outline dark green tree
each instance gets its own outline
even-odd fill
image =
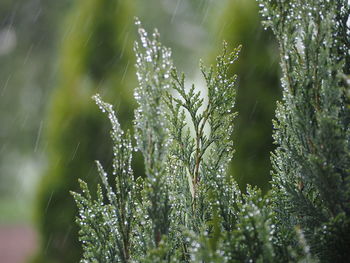
[[[52,95],[44,130],[47,147],[47,155],[48,165],[39,190],[37,215],[41,241],[41,250],[37,258],[37,262],[77,262],[82,252],[80,244],[77,242],[78,230],[73,222],[77,210],[68,192],[78,187],[77,180],[80,177],[94,185],[96,181],[95,170],[91,164],[96,158],[108,163],[111,161],[111,149],[105,146],[110,144],[106,130],[106,124],[96,111],[90,99],[97,91],[109,97],[117,107],[124,125],[130,127],[133,107],[130,75],[133,71],[133,59],[130,51],[133,36],[128,33],[132,18],[130,6],[126,1],[111,0],[84,0],[76,2],[62,29],[62,45],[60,53],[59,70],[57,86]]]
[[[300,227],[310,246],[312,254],[323,262],[348,262],[350,247],[350,162],[349,121],[350,113],[348,91],[348,76],[350,69],[350,46],[349,21],[350,7],[348,1],[311,0],[306,2],[297,0],[286,1],[276,0],[272,1],[259,1],[265,18],[265,26],[271,27],[279,43],[281,56],[283,99],[277,106],[274,138],[278,147],[272,157],[274,169],[273,188],[280,231],[286,232],[293,231],[295,227]]]

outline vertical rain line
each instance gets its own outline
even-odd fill
[[[41,119],[40,123],[38,133],[36,140],[34,151],[36,153],[38,148],[39,142],[41,135],[43,121]]]
[[[182,0],[178,0],[174,11],[172,15],[171,22],[172,24],[173,22],[175,17],[180,4],[181,4]]]

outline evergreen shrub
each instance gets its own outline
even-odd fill
[[[233,129],[236,76],[229,75],[229,67],[238,57],[240,46],[229,53],[226,42],[215,66],[206,67],[201,63],[200,69],[207,85],[207,97],[193,85],[187,89],[184,73],[179,75],[172,63],[170,50],[160,44],[157,30],[149,37],[137,20],[141,42],[135,44],[137,76],[139,84],[134,93],[138,106],[135,112],[134,130],[136,142],[135,146],[130,133],[122,130],[111,104],[104,102],[98,94],[94,96],[96,103],[107,115],[112,125],[113,155],[112,168],[107,172],[98,161],[97,166],[102,182],[97,188],[97,198],[92,197],[86,183],[80,180],[82,193],[72,192],[79,209],[77,221],[80,227],[80,238],[84,251],[82,262],[342,262],[346,262],[350,254],[350,237],[349,116],[350,111],[348,94],[349,72],[349,28],[347,24],[350,8],[347,1],[311,0],[307,2],[296,0],[259,0],[266,27],[271,27],[279,43],[281,57],[283,97],[276,110],[274,138],[277,148],[272,155],[273,172],[272,189],[264,196],[258,188],[248,186],[245,192],[240,191],[236,183],[226,172],[233,153],[233,144],[230,138]],[[134,151],[140,151],[144,157],[145,177],[134,176],[131,166]]]

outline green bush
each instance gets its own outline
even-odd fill
[[[239,47],[228,53],[226,42],[215,66],[206,67],[201,64],[200,68],[207,87],[207,98],[193,85],[187,89],[184,74],[179,74],[173,65],[170,50],[161,45],[157,31],[150,36],[139,25],[140,43],[135,44],[137,74],[139,85],[134,91],[138,107],[135,112],[134,128],[136,143],[135,148],[129,132],[124,133],[110,104],[103,102],[99,94],[93,97],[102,111],[107,114],[112,126],[111,133],[113,144],[112,173],[106,172],[99,161],[96,165],[103,185],[97,185],[97,197],[92,197],[85,181],[80,181],[82,193],[72,192],[79,209],[77,220],[80,227],[80,237],[84,250],[82,262],[346,262],[349,255],[350,234],[349,125],[350,108],[348,95],[349,53],[348,19],[350,12],[348,1],[311,0],[306,4],[298,0],[260,0],[261,12],[265,18],[264,25],[271,27],[279,43],[281,56],[283,97],[276,110],[274,138],[277,148],[272,155],[273,169],[273,179],[271,191],[264,196],[259,189],[248,186],[245,193],[241,192],[236,183],[226,172],[234,150],[231,138],[233,127],[232,123],[236,115],[233,109],[236,97],[235,85],[237,77],[230,74],[229,69],[238,57]],[[144,158],[145,177],[134,176],[131,165],[134,150],[141,152]]]
[[[313,255],[323,262],[345,262],[349,259],[350,237],[350,177],[349,118],[350,114],[347,76],[350,70],[350,42],[348,22],[350,11],[348,1],[311,0],[304,4],[300,1],[259,1],[263,7],[262,12],[266,20],[265,25],[271,27],[279,43],[281,55],[283,101],[277,104],[274,139],[279,148],[272,154],[273,174],[273,187],[275,198],[276,217],[279,221],[278,227],[281,231],[292,232],[296,226],[301,228]]]

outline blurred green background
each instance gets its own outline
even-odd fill
[[[275,102],[280,97],[277,47],[270,33],[261,27],[257,4],[254,0],[44,0],[0,0],[0,253],[9,251],[1,241],[5,236],[2,231],[10,226],[26,226],[31,229],[35,245],[30,248],[29,262],[77,262],[80,256],[80,250],[74,218],[76,211],[73,200],[67,191],[76,189],[78,177],[93,183],[98,181],[93,161],[99,158],[107,167],[111,159],[111,146],[108,136],[108,122],[89,98],[98,91],[108,101],[114,104],[123,127],[130,128],[135,104],[131,95],[135,86],[133,44],[137,33],[133,23],[135,16],[139,17],[146,29],[159,28],[163,44],[172,48],[175,65],[188,74],[188,80],[203,88],[203,81],[198,70],[198,63],[200,56],[206,63],[215,63],[215,55],[220,51],[224,38],[232,48],[242,43],[243,47],[239,61],[231,71],[239,75],[239,83],[236,109],[239,113],[233,139],[236,146],[236,152],[230,171],[243,189],[247,183],[258,185],[266,192],[270,176],[269,152],[273,149],[271,136]],[[134,164],[136,174],[142,175],[142,160],[136,157]]]

